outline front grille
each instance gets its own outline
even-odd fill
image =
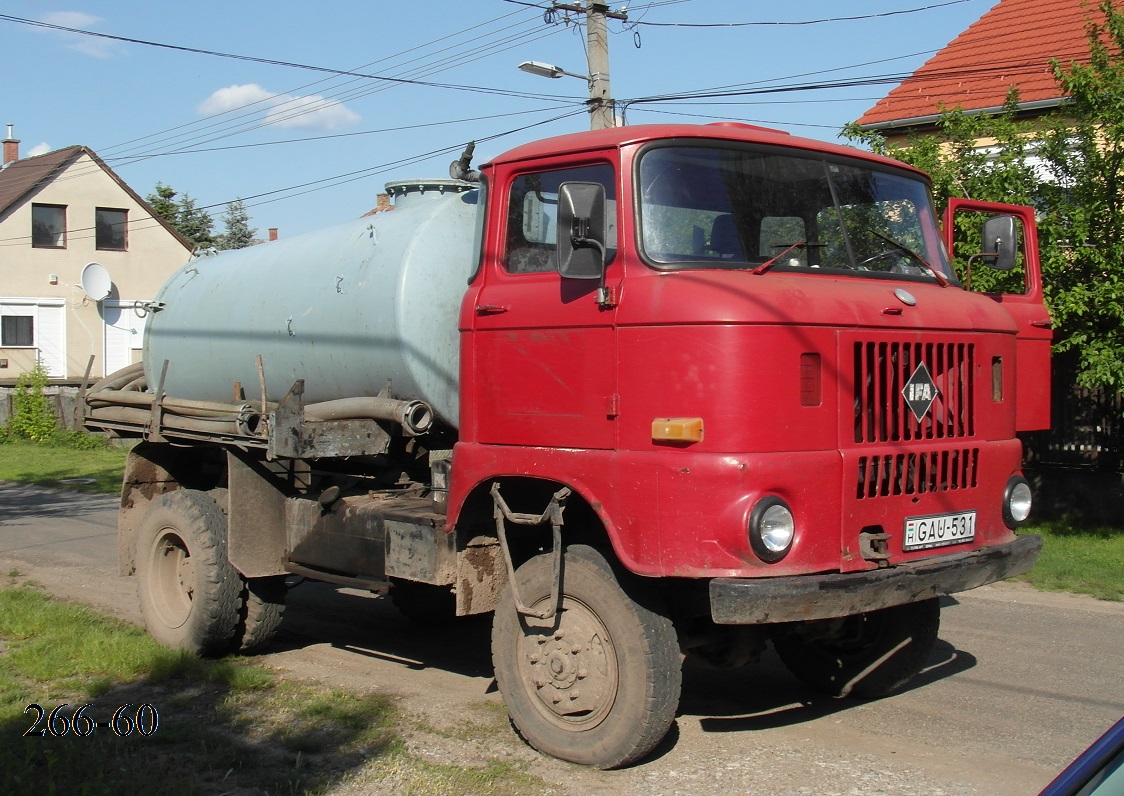
[[[940,492],[977,487],[979,448],[916,452],[858,457],[857,499]]]
[[[917,440],[951,439],[974,436],[975,348],[973,343],[951,342],[932,342],[858,341],[853,344],[854,390],[854,442],[859,443],[878,443]],[[902,394],[903,387],[922,361],[926,365],[937,388],[937,398],[921,421],[916,420]]]

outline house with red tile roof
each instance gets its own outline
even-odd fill
[[[959,108],[970,114],[993,114],[1002,109],[1011,88],[1017,88],[1020,115],[1029,118],[1055,110],[1066,101],[1051,72],[1050,61],[1055,58],[1064,63],[1088,63],[1088,24],[1103,24],[1104,16],[1095,0],[1002,0],[872,107],[857,122],[863,130],[880,132],[889,140],[931,129],[943,110]]]
[[[0,165],[0,383],[9,383],[41,361],[53,379],[77,381],[84,375],[90,355],[94,355],[93,377],[101,377],[139,359],[145,319],[134,311],[135,303],[151,300],[167,278],[190,259],[192,245],[169,225],[99,157],[86,146],[73,146],[22,159],[10,125]]]

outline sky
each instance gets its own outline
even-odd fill
[[[543,61],[581,75],[587,74],[582,18],[561,11],[545,14],[550,0],[378,0],[283,4],[265,0],[163,2],[47,0],[9,0],[0,11],[0,48],[8,74],[0,83],[0,124],[12,123],[24,157],[79,143],[91,148],[142,197],[160,182],[189,195],[219,220],[229,200],[243,199],[261,238],[274,226],[284,238],[358,217],[372,208],[388,180],[445,176],[467,141],[477,140],[476,164],[530,140],[588,129],[587,86],[579,77],[544,78],[518,71],[520,61]],[[782,3],[747,0],[652,0],[628,4],[626,21],[609,22],[611,88],[628,124],[745,121],[829,142],[895,85],[991,8],[998,0],[792,0]],[[756,93],[725,97],[650,101],[671,94],[698,94],[716,90]]]

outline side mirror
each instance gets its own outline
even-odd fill
[[[604,186],[598,183],[568,182],[559,186],[557,233],[558,270],[563,277],[578,279],[600,279],[604,275],[606,230],[605,215],[606,200]]]
[[[983,241],[983,258],[989,266],[998,270],[1010,270],[1015,266],[1017,253],[1017,237],[1015,220],[1013,216],[1005,215],[991,217],[984,222],[982,235]]]

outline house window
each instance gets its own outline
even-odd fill
[[[119,209],[97,208],[95,213],[96,249],[101,250],[115,250],[124,251],[127,247],[127,210]]]
[[[66,224],[66,207],[59,205],[32,204],[32,247],[53,248],[64,248],[66,244],[65,232]]]
[[[9,299],[0,297],[0,346],[6,349],[32,349],[52,377],[63,378],[67,373],[66,344],[65,303],[64,299],[46,298]]]
[[[32,315],[25,315],[5,314],[0,320],[0,346],[7,347],[34,347],[34,319]]]

